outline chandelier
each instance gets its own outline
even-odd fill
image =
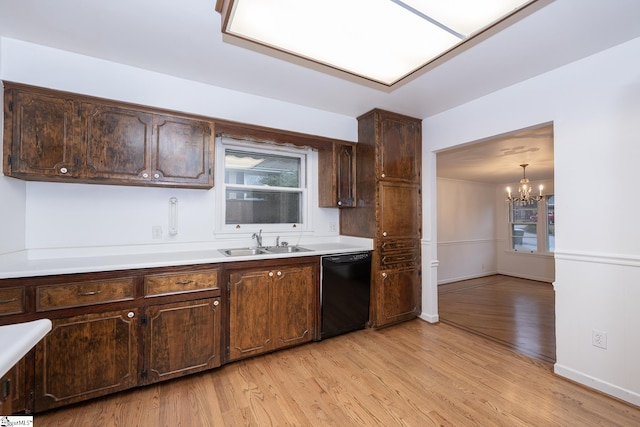
[[[516,195],[512,194],[510,187],[507,187],[507,196],[506,201],[513,203],[517,203],[522,206],[525,205],[532,204],[539,201],[543,198],[542,193],[543,186],[541,184],[539,187],[539,191],[538,195],[534,195],[531,193],[532,189],[529,183],[529,179],[526,178],[526,168],[529,164],[523,164],[519,165],[523,168],[523,176],[519,183],[518,192]]]

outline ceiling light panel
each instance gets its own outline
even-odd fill
[[[532,1],[514,0],[402,0],[403,3],[436,21],[467,37],[472,35],[516,11]]]
[[[514,0],[450,0],[444,1],[346,0],[225,0],[232,1],[231,13],[223,31],[228,34],[282,51],[390,86],[462,42],[456,31],[466,36],[496,21],[496,14],[513,11],[513,4],[531,3]],[[470,11],[463,19],[448,18],[446,14],[466,8]],[[470,28],[470,22],[475,21],[478,16],[484,17],[479,27]],[[484,5],[478,13],[478,2]],[[442,29],[443,25],[454,30]]]

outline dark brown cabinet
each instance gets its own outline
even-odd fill
[[[260,267],[248,267],[229,272],[229,335],[228,360],[235,360],[298,344],[312,340],[315,336],[317,325],[317,313],[318,283],[316,274],[317,264],[282,265],[279,261]]]
[[[10,89],[9,85],[5,91],[4,106],[4,173],[19,178],[40,177],[47,179],[58,177],[74,177],[78,175],[79,141],[80,116],[73,99],[52,94]]]
[[[135,386],[138,382],[138,309],[122,310],[88,314],[53,320],[52,330],[35,348],[35,373],[36,377],[34,401],[34,411],[40,411],[108,394]]]
[[[374,239],[374,254],[372,266],[372,281],[370,323],[372,327],[380,327],[410,319],[418,315],[421,310],[421,265],[420,244],[422,219],[421,196],[421,124],[420,120],[377,109],[358,118],[358,133],[356,177],[357,195],[357,208],[349,210],[340,210],[341,234]]]
[[[221,362],[220,346],[221,330],[221,298],[210,298],[208,299],[150,306],[145,311],[147,326],[144,330],[145,366],[142,376],[144,382],[149,383],[168,379],[220,366]]]
[[[356,182],[355,174],[356,166],[356,149],[355,144],[333,142],[331,149],[319,150],[319,176],[318,195],[320,207],[333,207],[346,208],[355,206]]]
[[[208,119],[167,112],[129,104],[10,83],[5,83],[4,174],[22,179],[33,180],[130,185],[199,188],[211,188],[213,184],[213,154],[214,122]]]

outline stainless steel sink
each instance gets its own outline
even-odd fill
[[[229,256],[247,256],[263,254],[267,253],[264,248],[259,248],[237,248],[222,250],[220,250],[224,255]]]
[[[220,252],[226,256],[252,256],[264,254],[276,254],[289,253],[306,252],[312,250],[297,246],[272,246],[270,247],[263,247],[243,248],[221,249]]]
[[[263,249],[265,249],[267,253],[291,253],[304,252],[311,251],[310,249],[302,248],[304,247],[294,246],[275,246],[271,247],[267,247]]]

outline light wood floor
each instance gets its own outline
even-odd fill
[[[219,369],[34,416],[36,427],[60,426],[387,426],[640,426],[640,409],[623,403],[555,376],[547,364],[519,354],[502,345],[446,324],[430,324],[419,319],[380,330],[364,330],[227,365]]]
[[[555,363],[555,296],[552,284],[502,275],[492,275],[438,286],[439,301],[438,312],[441,321],[470,331],[501,343],[529,356],[551,363]]]

